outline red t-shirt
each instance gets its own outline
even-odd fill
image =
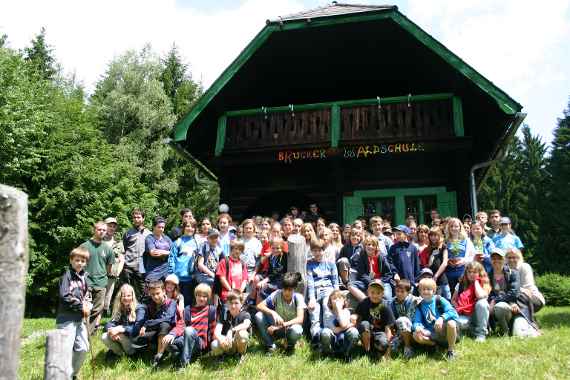
[[[381,278],[381,274],[380,272],[378,256],[370,257],[372,256],[367,256],[368,258],[370,270],[371,274],[373,274],[373,279],[377,279]]]
[[[217,270],[216,275],[220,277],[226,278],[232,289],[241,289],[243,282],[247,282],[248,278],[247,266],[242,263],[240,259],[235,259],[231,256],[229,259],[229,273],[226,272],[226,258],[220,260]],[[222,286],[220,297],[224,302],[227,296],[228,290]]]

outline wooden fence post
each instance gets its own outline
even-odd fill
[[[28,263],[28,222],[27,195],[16,189],[0,184],[0,380],[18,378],[18,374],[20,343],[25,304],[25,279]]]
[[[45,357],[44,376],[44,380],[67,380],[71,379],[71,360],[69,347],[65,347],[70,343],[67,338],[68,332],[64,330],[52,330],[47,333]]]
[[[287,272],[299,272],[302,276],[302,284],[299,284],[297,291],[304,295],[306,286],[306,276],[307,254],[308,249],[305,238],[301,234],[289,235],[287,242],[288,246],[287,263]]]

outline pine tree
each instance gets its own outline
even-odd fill
[[[551,155],[546,168],[548,179],[544,196],[545,202],[543,213],[545,217],[542,224],[540,261],[541,265],[545,270],[570,274],[570,233],[570,198],[569,194],[570,184],[570,101],[567,109],[563,111],[563,118],[558,119],[558,124],[554,132],[554,139],[552,143]]]
[[[6,44],[8,36],[5,34],[4,34],[0,36],[0,48],[4,47]]]
[[[46,43],[46,31],[45,27],[42,27],[39,34],[31,41],[31,46],[24,48],[24,56],[26,60],[32,62],[39,74],[45,79],[50,80],[54,79],[57,72],[55,65],[55,59],[53,56],[53,49]]]

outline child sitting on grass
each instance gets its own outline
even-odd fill
[[[211,343],[212,354],[217,355],[225,353],[236,353],[241,356],[246,352],[250,336],[251,321],[250,314],[242,310],[242,295],[236,291],[232,291],[227,294],[226,307],[228,311],[222,318],[217,325],[214,334],[217,338]]]
[[[275,337],[276,339],[286,338],[286,344],[285,348],[287,353],[293,353],[296,342],[302,337],[304,315],[306,306],[302,295],[294,291],[302,278],[300,273],[287,272],[283,277],[282,285],[283,289],[277,290],[273,293],[257,306],[258,311],[255,315],[255,322],[260,336],[267,351],[274,352],[277,348],[274,342]]]
[[[396,295],[392,301],[391,305],[392,311],[396,320],[395,324],[396,326],[397,336],[392,343],[403,342],[404,346],[404,358],[409,359],[413,356],[412,341],[413,343],[412,332],[412,321],[414,318],[416,306],[422,299],[414,296],[410,293],[411,289],[411,283],[406,279],[402,279],[397,283],[395,290]]]
[[[334,290],[328,298],[328,306],[333,318],[324,318],[324,327],[321,331],[320,337],[320,341],[322,352],[327,353],[336,353],[342,355],[346,361],[350,361],[351,357],[351,351],[354,345],[358,342],[359,334],[357,329],[352,321],[350,311],[347,307],[347,301],[342,291],[338,290]]]
[[[390,358],[391,351],[389,342],[391,341],[392,337],[391,329],[395,322],[391,308],[383,303],[384,287],[382,281],[378,279],[373,279],[368,286],[368,297],[361,301],[358,305],[355,312],[357,320],[358,330],[360,334],[363,347],[366,352],[371,352],[372,348],[380,353],[386,359]]]
[[[271,255],[267,258],[268,264],[267,276],[256,284],[258,291],[258,297],[261,297],[260,301],[265,299],[276,290],[282,288],[283,275],[287,272],[287,258],[284,252],[285,243],[281,237],[273,237],[270,243],[271,247]]]
[[[170,331],[166,338],[169,344],[169,351],[178,356],[180,368],[183,368],[187,366],[195,355],[205,353],[209,349],[212,338],[220,340],[220,336],[215,336],[216,316],[216,310],[215,306],[209,304],[212,297],[212,289],[206,284],[199,284],[194,291],[195,306],[188,305],[184,310],[183,318],[177,317],[176,326]]]
[[[88,290],[86,282],[86,274],[84,270],[89,259],[89,251],[85,248],[79,247],[72,250],[70,254],[70,266],[62,276],[59,283],[59,297],[58,310],[56,318],[56,323],[57,329],[61,329],[67,331],[67,339],[65,347],[68,352],[68,368],[65,369],[67,376],[71,375],[72,379],[76,379],[78,375],[83,362],[89,349],[89,344],[87,327],[85,322],[90,314],[92,305],[89,300]]]
[[[138,337],[140,329],[144,323],[145,309],[144,305],[138,305],[135,295],[133,287],[128,284],[124,284],[116,295],[113,307],[111,320],[106,324],[104,333],[101,338],[108,350],[106,354],[106,360],[110,361],[117,356],[128,355],[133,355],[135,352],[134,340]]]
[[[449,361],[455,359],[454,347],[458,336],[458,314],[449,302],[445,298],[435,295],[437,286],[434,280],[429,278],[424,278],[419,283],[419,289],[422,300],[417,307],[415,313],[412,327],[414,340],[420,345],[433,346],[439,344],[443,345],[447,344],[448,349],[446,357]]]

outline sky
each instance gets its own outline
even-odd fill
[[[44,27],[57,59],[67,73],[74,73],[90,92],[112,60],[129,49],[140,49],[148,42],[158,53],[165,54],[175,42],[190,68],[194,79],[201,81],[206,89],[210,85],[264,26],[267,19],[329,4],[329,0],[156,0],[20,0],[0,2],[0,34],[7,34],[10,48],[22,49]],[[523,111],[529,114],[524,122],[548,144],[557,120],[568,106],[570,91],[570,0],[548,0],[543,3],[527,0],[399,0],[388,1],[359,0],[344,2],[397,5],[400,11],[524,106]]]

